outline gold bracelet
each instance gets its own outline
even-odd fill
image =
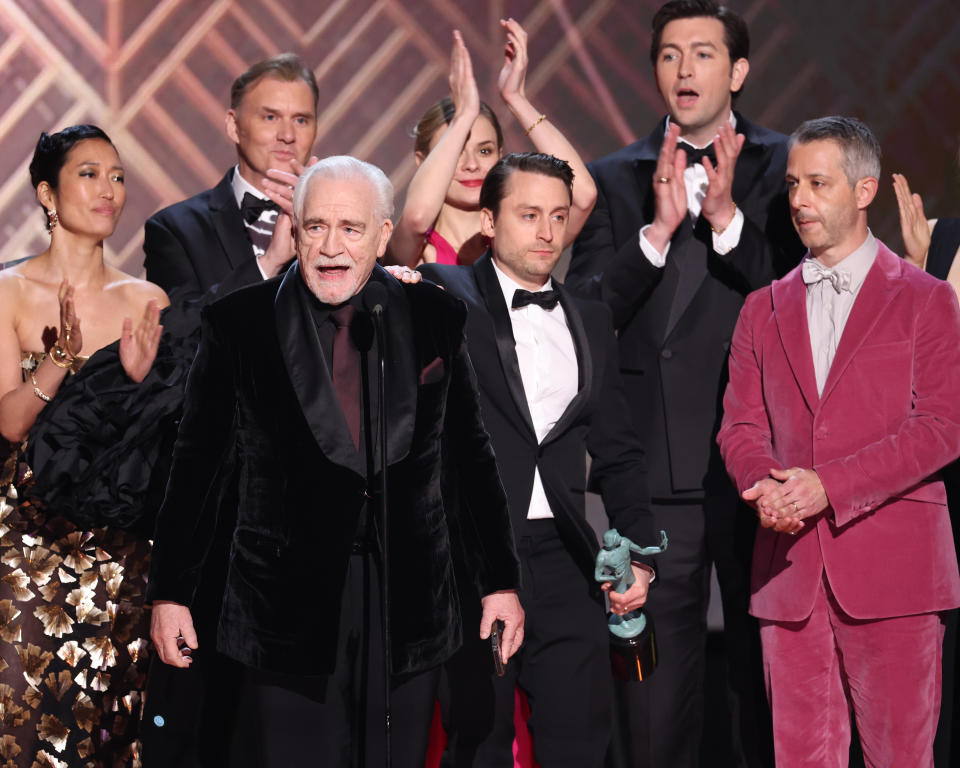
[[[51,400],[51,397],[45,394],[40,388],[36,378],[35,373],[31,372],[30,374],[30,378],[34,388],[34,394],[39,398],[48,404]]]
[[[69,369],[72,367],[74,358],[69,356],[65,350],[58,343],[53,348],[48,356],[57,367],[64,369]]]
[[[733,215],[728,223],[726,227],[721,230],[716,229],[711,223],[710,228],[712,232],[718,235],[722,235],[731,224],[737,212],[738,208],[735,202],[733,204]]]
[[[529,128],[526,129],[525,134],[527,136],[529,136],[533,129],[537,127],[540,123],[547,119],[545,114],[540,114],[537,120],[531,124]]]

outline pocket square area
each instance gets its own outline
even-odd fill
[[[419,385],[425,385],[440,382],[445,374],[445,367],[442,358],[437,357],[421,370],[419,377]]]

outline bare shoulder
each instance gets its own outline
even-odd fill
[[[151,300],[156,300],[161,308],[167,307],[170,302],[165,292],[156,284],[130,275],[115,268],[111,268],[106,290],[115,293],[121,301],[135,309],[142,308],[145,303]]]
[[[17,314],[17,310],[21,303],[26,287],[27,279],[22,270],[23,264],[19,264],[15,266],[0,270],[0,314],[7,316]]]

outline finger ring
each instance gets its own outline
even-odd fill
[[[68,322],[64,322],[64,324],[63,328],[65,332],[69,332],[72,331],[72,326],[73,325]]]
[[[799,511],[799,507],[797,502],[795,501],[794,500],[793,505],[796,513],[797,512],[798,514]]]
[[[797,532],[795,531],[789,531],[788,534],[792,536],[795,536]]]
[[[661,176],[662,177],[658,177],[657,181],[660,183],[668,183],[670,182],[670,178]]]

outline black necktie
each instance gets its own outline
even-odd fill
[[[517,289],[514,293],[511,306],[515,309],[524,307],[531,304],[535,304],[546,310],[551,310],[556,307],[559,301],[559,292],[555,289],[544,291],[532,292],[522,289]]]
[[[244,194],[241,205],[241,213],[246,224],[251,224],[258,220],[264,210],[280,211],[279,206],[274,202],[268,199],[262,199],[248,192]]]
[[[354,318],[355,308],[348,304],[330,313],[330,318],[336,328],[333,342],[332,365],[332,376],[334,387],[343,410],[355,446],[359,451],[361,414],[360,409],[360,364],[359,353],[351,338],[350,325]]]
[[[716,157],[712,143],[706,147],[698,149],[686,144],[677,145],[686,152],[687,158],[687,163],[688,167],[696,163],[702,164],[702,157],[708,157],[715,169],[716,167]]]

